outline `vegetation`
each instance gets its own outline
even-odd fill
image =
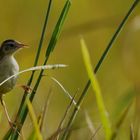
[[[52,7],[55,2],[50,0],[48,2],[45,18],[43,25],[39,43],[35,58],[34,57],[33,67],[20,72],[19,74],[24,73],[28,71],[32,71],[27,84],[28,87],[31,87],[30,94],[29,91],[25,90],[17,113],[14,119],[14,129],[10,127],[4,135],[2,139],[6,140],[11,139],[9,140],[25,139],[34,140],[36,139],[41,140],[46,139],[51,140],[55,140],[80,139],[84,135],[83,139],[100,139],[113,140],[118,139],[122,139],[139,140],[139,119],[137,111],[134,107],[134,102],[137,105],[138,98],[134,87],[130,88],[117,102],[115,107],[114,105],[112,111],[108,111],[107,101],[105,99],[109,98],[113,99],[115,97],[112,92],[108,97],[105,97],[104,92],[96,74],[102,70],[102,65],[113,46],[116,47],[114,44],[118,38],[125,26],[128,20],[139,3],[139,0],[134,0],[128,11],[120,23],[115,32],[112,36],[98,61],[98,62],[94,69],[91,61],[92,57],[88,50],[88,43],[83,35],[78,41],[81,47],[83,60],[81,64],[85,65],[86,72],[83,73],[86,78],[87,74],[89,79],[85,85],[83,91],[79,90],[76,90],[75,94],[69,93],[65,86],[56,78],[45,73],[45,69],[55,69],[54,71],[58,71],[55,68],[64,67],[68,66],[68,68],[63,68],[67,70],[72,67],[67,64],[61,64],[61,62],[57,61],[60,64],[47,65],[51,56],[55,54],[54,50],[57,49],[57,45],[56,45],[59,41],[60,36],[63,29],[64,23],[66,23],[69,18],[68,15],[73,5],[70,0],[65,0],[64,5],[61,11],[53,30],[47,46],[44,50],[43,45],[45,40],[45,36],[49,25],[49,21],[51,18]],[[43,106],[43,111],[37,115],[35,106],[33,102],[36,96],[40,96],[40,91],[38,88],[42,86],[43,77],[49,77],[54,83],[58,85],[68,98],[68,102],[64,102],[65,107],[59,118],[55,128],[51,134],[48,134],[49,129],[51,129],[48,124],[45,117],[49,114],[47,111],[51,108],[49,104],[52,100],[52,97],[57,98],[52,92],[53,88],[48,86],[49,90],[45,98],[45,102]],[[97,119],[99,123],[96,125],[94,120],[90,114],[87,108],[82,106],[82,104],[90,92],[88,90],[91,84],[93,91],[91,91],[96,97],[91,99],[94,103],[96,100],[98,111],[93,114],[99,116],[99,119]],[[30,118],[29,122],[32,122],[32,126],[27,136],[25,136],[24,131],[27,132],[24,129],[25,122],[28,118],[27,117],[29,113]],[[84,112],[83,118],[79,119],[78,113]],[[129,133],[125,132],[125,126],[129,126]],[[62,106],[63,106],[61,99],[56,101]],[[125,121],[130,117],[132,121],[127,121],[127,125],[125,125]],[[52,116],[54,122],[48,122],[54,124],[55,123],[54,116]],[[124,135],[119,131],[123,130],[126,135]],[[91,111],[95,112],[94,107],[92,107]],[[61,47],[58,54],[61,55]],[[42,62],[41,66],[37,66],[40,65],[40,58]],[[44,126],[48,126],[47,127],[44,132]],[[59,70],[59,74],[64,71]],[[67,80],[69,80],[69,75],[67,75]],[[76,77],[72,77],[73,81],[74,81]],[[82,123],[81,119],[87,123]],[[40,70],[39,74],[36,70]],[[78,135],[82,135],[79,139]],[[80,67],[77,73],[80,72]],[[55,105],[55,102],[50,105]],[[1,116],[0,116],[1,121],[3,118]],[[84,127],[88,128],[85,131]],[[135,120],[132,119],[134,115]],[[113,81],[112,84],[116,84]],[[108,86],[111,88],[112,85]],[[42,60],[42,56],[44,57]],[[80,134],[78,134],[79,130]]]

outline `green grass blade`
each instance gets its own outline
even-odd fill
[[[50,54],[54,48],[59,37],[62,29],[62,25],[63,25],[67,14],[69,10],[71,4],[70,0],[67,0],[65,5],[63,9],[56,25],[54,29],[53,36],[52,34],[51,40],[49,44],[47,51],[48,50],[47,52],[46,50],[46,57],[43,65],[46,65],[47,62],[50,55]],[[18,131],[19,133],[25,120],[28,112],[27,106],[26,105],[24,101],[24,103],[19,114],[18,113],[18,117],[17,121],[20,122],[20,126],[19,124],[16,128]],[[39,75],[36,83],[31,94],[32,95],[28,95],[30,99],[30,101],[32,101],[35,95],[41,80],[44,70],[41,70],[40,74]],[[17,140],[18,136],[17,132],[16,131],[12,131],[14,132],[10,135],[12,135],[12,140]],[[52,44],[52,48],[51,46]]]
[[[54,48],[56,44],[56,42],[58,39],[58,38],[60,35],[62,28],[62,26],[65,20],[65,18],[69,10],[71,4],[70,0],[67,0],[65,5],[63,9],[56,25],[54,29],[54,32],[52,33],[56,32],[58,33],[55,33],[55,37],[53,33],[53,36],[52,34],[51,41],[49,41],[53,43],[51,43],[52,45],[52,47],[51,47],[49,42],[48,50],[50,50],[45,52],[49,52],[47,53],[46,54],[46,58],[43,65],[47,65],[46,64],[48,60],[48,56],[49,58],[50,54]],[[35,93],[36,90],[37,92],[37,89],[41,80],[44,70],[43,69],[40,73],[34,88],[33,92],[30,97],[31,102],[32,101],[34,97]]]
[[[3,140],[9,140],[12,132],[12,129],[9,129],[7,133],[4,135]]]
[[[64,22],[68,12],[71,5],[71,4],[70,0],[67,0],[61,14],[59,19],[56,25],[52,35],[51,39],[49,43],[48,48],[46,52],[46,56],[47,58],[54,49],[57,41],[60,35]]]
[[[100,67],[108,53],[112,46],[115,41],[119,35],[119,34],[122,30],[125,24],[133,11],[140,1],[140,0],[135,0],[131,7],[130,8],[128,12],[120,24],[114,35],[112,37],[107,47],[103,53],[96,66],[94,72],[96,73]]]
[[[119,116],[130,103],[132,103],[132,102],[136,96],[135,90],[134,89],[130,89],[130,90],[125,93],[125,94],[120,97],[120,98],[116,103],[116,107],[113,109],[112,118],[115,119]]]
[[[41,35],[39,43],[38,48],[34,62],[34,66],[37,66],[37,64],[39,60],[40,53],[42,48],[43,41],[44,39],[45,33],[47,26],[49,16],[52,3],[52,0],[49,0],[49,4],[48,5],[45,19],[44,24],[43,26]],[[24,94],[21,102],[17,116],[18,116],[25,101],[26,97],[27,94]],[[30,86],[34,77],[35,71],[33,71],[29,80],[27,84],[29,86]]]
[[[43,27],[41,35],[40,40],[38,47],[38,48],[35,60],[34,65],[35,67],[37,65],[39,58],[42,47],[43,42],[45,34],[45,33],[47,26],[49,16],[52,3],[52,0],[49,0],[49,2],[46,15]]]
[[[31,103],[29,99],[27,98],[26,100],[29,112],[29,114],[30,116],[35,129],[36,136],[38,140],[43,140],[39,127],[38,122],[37,124],[38,120],[37,122],[37,117],[36,116],[33,108]]]
[[[130,8],[127,13],[118,27],[116,31],[109,42],[106,48],[97,64],[94,70],[95,74],[97,73],[100,67],[103,62],[103,61],[106,57],[113,44],[117,38],[122,29],[127,21],[131,14],[134,10],[135,8],[138,4],[140,0],[135,0],[131,7]],[[85,97],[86,94],[88,90],[91,83],[89,79],[85,86],[85,88],[84,88],[82,93],[77,102],[77,106],[80,106]],[[77,114],[78,110],[79,109],[75,108],[74,109],[67,124],[67,127],[69,127],[73,124],[72,123],[74,120]],[[63,134],[66,135],[68,134]]]
[[[115,126],[115,129],[112,134],[111,139],[111,140],[115,140],[122,125],[129,111],[132,104],[133,103],[130,103],[122,114],[118,121],[117,122]]]
[[[99,111],[102,124],[105,131],[106,140],[110,140],[111,134],[111,127],[110,122],[107,115],[107,110],[106,112],[105,106],[103,100],[103,99],[99,85],[95,75],[93,72],[92,67],[90,60],[90,57],[84,41],[85,40],[81,39],[82,52],[84,60],[84,61],[88,75],[90,79],[92,87],[95,93],[97,103]]]
[[[39,60],[40,53],[42,48],[43,41],[44,39],[45,33],[47,26],[49,16],[52,3],[52,0],[49,0],[49,4],[48,5],[45,19],[44,24],[43,26],[41,35],[39,43],[38,48],[34,62],[34,67],[38,65],[37,64]],[[35,71],[33,71],[31,76],[29,80],[27,85],[30,86],[32,82],[34,75]],[[20,104],[18,115],[19,113],[24,102],[25,102],[26,95],[25,93],[22,99],[21,106]]]
[[[36,134],[36,132],[34,128],[33,129],[27,140],[36,140],[37,139]]]
[[[117,123],[115,123],[115,130],[113,131],[111,140],[114,140],[116,138],[121,126],[122,126],[123,123],[127,115],[134,100],[135,95],[136,97],[135,91],[136,90],[132,89],[130,90],[124,95],[120,98],[122,100],[118,101],[117,102],[117,106],[114,112],[113,116],[114,120],[116,116],[117,118]]]
[[[49,16],[52,3],[52,0],[49,0],[49,4],[48,5],[45,19],[44,24],[42,28],[42,31],[39,43],[37,52],[34,62],[34,66],[38,66],[37,65],[39,58],[42,47],[43,42],[47,26]],[[16,122],[21,110],[23,109],[21,109],[26,99],[27,94],[24,94],[19,108],[16,119],[15,118],[15,122]],[[29,87],[31,85],[34,75],[35,72],[33,71],[29,80],[27,84]],[[5,136],[9,136],[8,135],[10,131],[11,133],[10,128],[5,135]]]

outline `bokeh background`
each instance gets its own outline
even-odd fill
[[[69,102],[69,100],[58,85],[51,80],[48,76],[53,76],[73,95],[78,89],[78,95],[80,95],[88,79],[82,58],[80,44],[80,36],[82,35],[85,40],[89,50],[92,62],[94,68],[108,43],[116,29],[130,7],[134,0],[81,0],[73,0],[72,4],[60,38],[54,51],[49,60],[48,64],[63,63],[69,65],[69,67],[62,69],[45,71],[45,74],[50,75],[43,78],[33,103],[37,116],[40,114],[44,106],[49,90],[52,89],[52,95],[46,117],[46,123],[44,126],[44,136],[50,136],[55,131],[58,125]],[[118,103],[118,100],[127,92],[135,88],[139,91],[140,85],[140,38],[140,5],[138,5],[126,24],[118,38],[115,42],[106,59],[97,74],[98,82],[99,80],[106,107],[111,117],[114,110]],[[0,9],[0,42],[6,39],[12,38],[29,45],[29,48],[20,51],[15,56],[20,66],[20,70],[33,66],[34,60],[38,45],[48,3],[48,0],[42,0],[38,1],[30,0],[31,1],[23,0],[1,0]],[[85,118],[84,110],[86,110],[91,118],[95,127],[100,125],[99,113],[97,107],[94,93],[90,88],[86,97],[82,105],[82,109],[79,112],[74,125],[79,128],[72,133],[71,139],[88,139],[91,135],[86,123]],[[45,55],[45,51],[49,41],[52,32],[64,4],[65,0],[53,0],[53,4],[50,15],[47,30],[44,41],[40,59],[38,65],[42,65]],[[7,94],[4,98],[6,102],[11,118],[14,119],[24,92],[17,86],[11,93]],[[130,113],[120,131],[117,139],[128,139],[128,134],[131,121],[133,121],[135,107],[132,107]],[[1,138],[9,127],[6,119],[2,111],[2,107],[0,105],[0,110],[2,117],[0,124],[0,136]],[[28,137],[32,124],[28,116],[23,131],[25,137]],[[31,73],[27,73],[19,76],[18,84],[26,84]],[[99,133],[100,139],[102,136],[102,129]]]

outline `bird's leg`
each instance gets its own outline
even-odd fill
[[[10,126],[13,130],[17,131],[17,133],[21,136],[19,132],[15,129],[14,124],[11,120],[9,116],[8,111],[6,107],[6,105],[1,95],[0,100],[2,105],[7,119]]]
[[[1,103],[3,107],[6,117],[11,128],[12,126],[13,128],[13,124],[10,118],[7,110],[6,105],[1,95],[0,101],[1,99]]]

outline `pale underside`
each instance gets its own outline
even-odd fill
[[[0,60],[0,83],[4,80],[11,76],[11,75],[15,74],[19,71],[19,67],[14,57],[10,55],[11,56],[7,55],[9,56],[6,56]],[[0,95],[4,94],[10,91],[14,88],[15,84],[16,84],[17,76],[13,78],[8,81],[1,86],[0,87]]]

